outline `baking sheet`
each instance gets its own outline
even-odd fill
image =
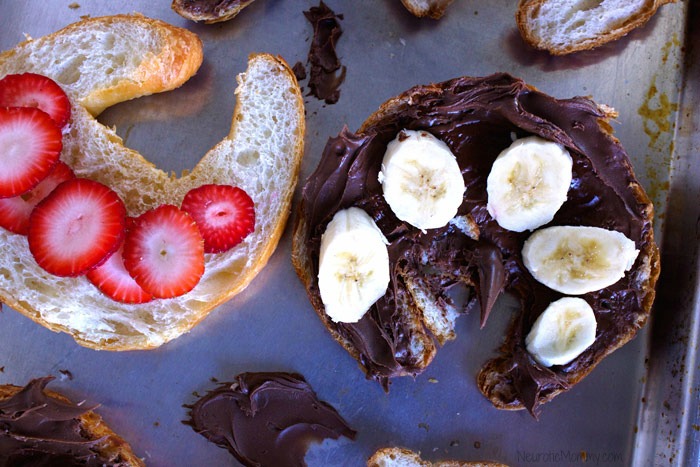
[[[665,6],[646,26],[598,50],[557,58],[530,49],[521,41],[514,24],[514,0],[456,0],[441,21],[412,18],[397,0],[327,1],[328,6],[344,17],[337,51],[348,72],[337,104],[328,105],[308,96],[306,149],[296,201],[303,181],[315,169],[325,142],[346,124],[353,130],[385,100],[414,85],[457,77],[506,71],[559,98],[585,94],[620,111],[613,130],[627,150],[640,180],[656,204],[656,238],[663,243],[663,271],[654,321],[635,340],[606,359],[582,383],[545,406],[538,422],[525,412],[498,412],[480,394],[474,381],[479,368],[494,353],[517,303],[507,297],[499,301],[485,330],[478,330],[478,312],[459,319],[456,340],[445,345],[425,373],[416,378],[395,379],[388,395],[375,382],[367,381],[354,360],[334,342],[316,317],[290,264],[291,223],[268,265],[242,294],[220,307],[190,333],[156,350],[124,353],[97,352],[79,346],[67,335],[51,333],[5,306],[0,314],[0,383],[24,384],[31,378],[51,374],[59,378],[51,386],[74,398],[102,403],[98,413],[152,466],[237,465],[231,456],[182,424],[188,403],[243,371],[295,371],[303,374],[322,399],[332,404],[358,433],[357,440],[328,441],[311,449],[307,458],[310,466],[361,466],[377,447],[398,445],[422,452],[424,458],[488,459],[515,465],[576,465],[583,462],[606,465],[690,465],[698,463],[697,346],[697,262],[698,176],[697,155],[698,53],[686,31],[686,24],[700,22],[687,1]],[[234,103],[235,75],[245,70],[248,53],[267,52],[283,56],[290,64],[305,62],[312,30],[302,13],[318,3],[310,1],[258,0],[227,24],[197,25],[171,12],[168,0],[107,2],[0,0],[0,50],[9,49],[28,35],[39,38],[87,15],[96,16],[137,11],[195,31],[204,43],[204,63],[195,77],[178,90],[113,106],[99,117],[104,124],[114,126],[127,144],[167,171],[191,169],[200,157],[228,133]]]

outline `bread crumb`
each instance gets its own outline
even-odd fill
[[[438,383],[438,379],[437,379],[433,377],[432,377],[428,379],[428,382],[431,383],[435,384]]]
[[[80,8],[80,5],[76,2],[74,2],[72,3],[67,6],[71,9],[75,9]]]

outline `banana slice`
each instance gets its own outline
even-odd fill
[[[463,178],[455,157],[447,145],[426,131],[402,130],[393,141],[388,144],[382,163],[382,170],[379,174],[379,180],[382,185],[384,197],[394,213],[398,218],[424,231],[446,225],[456,214],[459,207],[462,203],[465,186]]]
[[[535,232],[525,241],[522,252],[524,264],[536,280],[556,291],[569,295],[578,295],[601,289],[618,282],[633,265],[639,252],[635,247],[635,243],[620,232],[594,227],[572,226],[558,226],[541,229]]]
[[[318,280],[321,298],[326,312],[334,322],[357,322],[377,300],[385,294],[389,281],[389,262],[387,246],[388,242],[371,217],[360,208],[352,207],[337,212],[327,227],[321,239]]]
[[[555,365],[564,365],[570,363],[591,345],[595,340],[597,324],[594,313],[590,305],[584,299],[573,297],[564,297],[550,304],[536,320],[526,339],[526,348],[536,361],[547,367]]]
[[[487,210],[500,226],[508,230],[519,232],[535,229],[551,221],[558,210],[566,200],[569,187],[572,180],[572,158],[566,149],[561,145],[536,136],[532,136],[516,140],[496,158],[487,179]]]

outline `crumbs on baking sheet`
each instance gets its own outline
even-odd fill
[[[70,4],[67,6],[71,9],[76,9],[80,8],[80,4],[76,3],[78,2],[74,2]]]

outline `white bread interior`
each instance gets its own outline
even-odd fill
[[[677,0],[520,0],[516,16],[517,24],[525,41],[537,49],[546,50],[555,56],[593,48],[626,35],[633,29],[646,23],[653,15],[659,7],[667,3],[672,3]]]
[[[205,273],[198,285],[190,292],[178,298],[157,300],[141,305],[120,304],[105,296],[83,277],[63,278],[46,273],[35,263],[28,249],[26,237],[0,230],[0,299],[6,304],[52,330],[70,333],[79,344],[95,349],[124,350],[155,348],[191,329],[215,307],[245,288],[270,257],[278,242],[287,219],[303,153],[305,125],[302,95],[293,73],[283,59],[266,54],[250,55],[247,71],[237,77],[236,103],[230,133],[204,156],[192,171],[178,178],[159,169],[136,152],[124,146],[120,137],[93,117],[110,105],[140,96],[177,88],[196,72],[202,60],[201,41],[191,32],[139,15],[118,15],[84,20],[45,37],[21,43],[12,50],[0,54],[0,76],[28,71],[44,74],[58,81],[72,101],[72,116],[61,157],[78,175],[106,183],[122,197],[132,217],[165,202],[179,205],[187,190],[206,183],[224,183],[241,187],[255,200],[256,229],[241,244],[225,253],[206,255]]]

